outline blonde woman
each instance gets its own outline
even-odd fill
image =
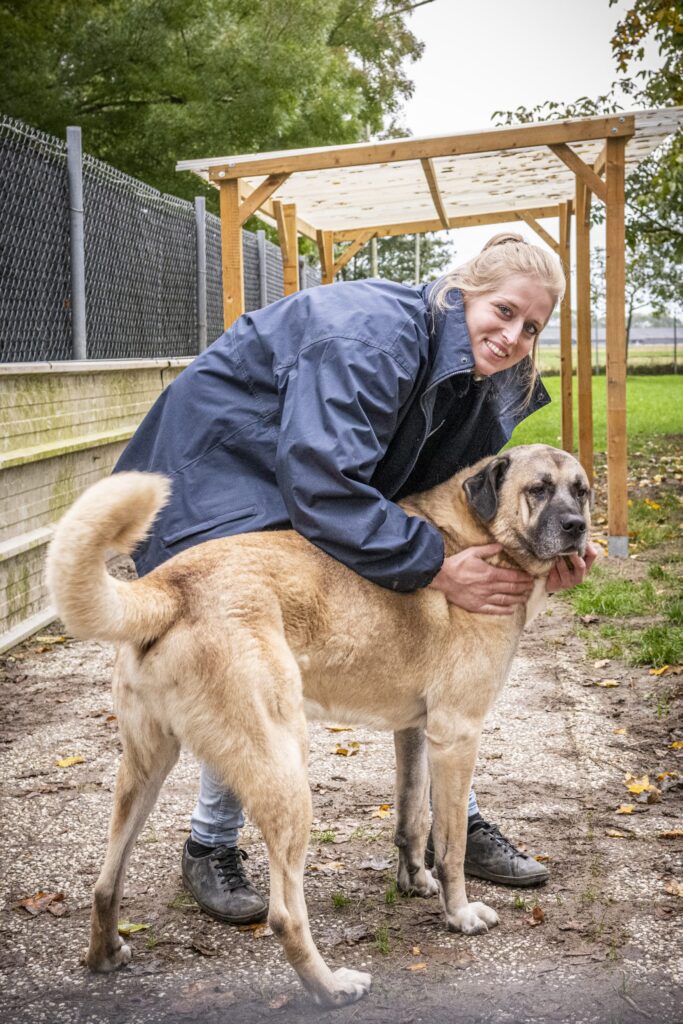
[[[503,616],[528,599],[532,581],[522,572],[492,567],[487,560],[499,546],[474,547],[445,560],[441,534],[425,521],[409,516],[395,503],[403,496],[429,488],[505,445],[517,423],[550,401],[534,369],[537,341],[565,287],[561,267],[553,255],[513,234],[496,235],[476,258],[433,284],[415,288],[378,280],[344,283],[303,291],[242,317],[163,392],[115,467],[162,472],[172,478],[172,495],[134,559],[142,575],[181,550],[205,540],[249,531],[292,528],[356,572],[380,586],[407,592],[427,586],[441,590],[452,603],[477,613]],[[243,818],[238,798],[204,766],[189,838],[183,852],[183,878],[201,907],[212,916],[234,924],[258,920],[266,916],[267,903],[248,880],[237,841]],[[481,817],[472,791],[465,870],[503,884],[536,885],[547,880],[546,868],[521,852]],[[548,590],[558,590],[581,581],[595,555],[590,545],[585,561],[573,555],[573,571],[560,561],[549,577]]]

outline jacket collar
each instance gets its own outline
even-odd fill
[[[430,350],[430,365],[425,390],[430,389],[452,375],[472,372],[475,366],[470,338],[465,319],[463,296],[459,289],[454,289],[448,294],[452,307],[444,311],[433,311],[430,300],[437,281],[422,286],[422,295],[426,308],[428,327],[431,341]],[[500,422],[508,436],[521,421],[550,402],[550,398],[541,380],[537,378],[530,402],[525,405],[527,385],[523,363],[492,375],[486,379]]]

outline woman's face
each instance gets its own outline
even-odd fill
[[[465,318],[471,341],[476,373],[487,376],[514,366],[531,352],[536,338],[545,325],[553,309],[553,301],[546,287],[539,280],[523,275],[513,275],[503,281],[495,291],[479,295],[465,296]]]

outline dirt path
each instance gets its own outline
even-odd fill
[[[683,752],[670,747],[680,725],[671,714],[657,716],[648,670],[619,668],[619,687],[595,686],[616,669],[587,662],[568,607],[559,601],[526,632],[510,681],[487,726],[475,782],[482,812],[532,853],[547,858],[552,880],[539,892],[506,889],[471,880],[470,899],[483,899],[499,911],[501,926],[483,937],[467,938],[444,931],[436,901],[398,898],[393,887],[392,819],[372,815],[392,798],[393,747],[390,736],[361,729],[334,734],[321,725],[312,726],[311,778],[316,816],[307,872],[307,895],[314,936],[331,964],[370,968],[374,977],[370,998],[329,1017],[341,1021],[621,1022],[682,1020],[683,944],[681,940],[681,840],[662,835],[681,828],[681,780],[668,775],[658,804],[637,804],[632,816],[618,816],[614,810],[629,798],[622,778],[673,772]],[[86,940],[91,889],[102,858],[119,747],[109,688],[110,649],[94,643],[46,643],[33,640],[5,659],[0,687],[5,726],[0,749],[3,813],[0,919],[1,1019],[16,1022],[122,1022],[315,1021],[322,1015],[302,994],[273,937],[262,930],[241,932],[205,918],[181,889],[179,861],[198,776],[195,762],[183,755],[133,853],[122,917],[150,927],[132,936],[132,966],[112,977],[91,976],[78,962]],[[30,915],[16,903],[38,891],[64,893],[63,915]],[[244,832],[251,874],[265,889],[267,872],[260,836],[248,827]],[[80,755],[84,763],[61,769],[56,760]],[[544,922],[532,926],[534,905],[543,910]],[[339,744],[356,753],[350,756],[331,753]]]

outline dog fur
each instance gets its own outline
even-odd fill
[[[107,857],[95,889],[87,964],[96,971],[110,971],[127,963],[131,955],[116,929],[128,855],[182,746],[188,748],[238,795],[267,843],[271,882],[269,923],[306,988],[321,1005],[339,1006],[360,998],[370,987],[369,973],[328,968],[311,939],[303,890],[304,864],[312,822],[307,771],[307,716],[363,723],[394,732],[397,762],[396,841],[399,851],[398,888],[426,898],[439,892],[448,928],[470,934],[485,931],[499,921],[491,907],[467,901],[463,871],[468,796],[484,719],[506,678],[526,618],[524,605],[502,616],[472,614],[451,604],[434,588],[399,594],[369,583],[292,531],[246,534],[207,542],[184,551],[139,581],[114,580],[105,569],[106,549],[131,552],[170,493],[168,480],[152,474],[122,473],[101,481],[82,495],[58,526],[48,557],[48,584],[66,628],[78,636],[116,642],[114,693],[123,752],[118,774]],[[429,521],[442,532],[447,557],[471,546],[500,542],[505,550],[493,562],[523,569],[539,579],[538,593],[557,555],[586,547],[589,495],[585,473],[573,457],[548,446],[532,445],[478,463],[440,486],[401,502],[406,511]],[[424,866],[431,783],[437,882]],[[569,548],[566,522],[573,516],[585,520],[585,531]]]

